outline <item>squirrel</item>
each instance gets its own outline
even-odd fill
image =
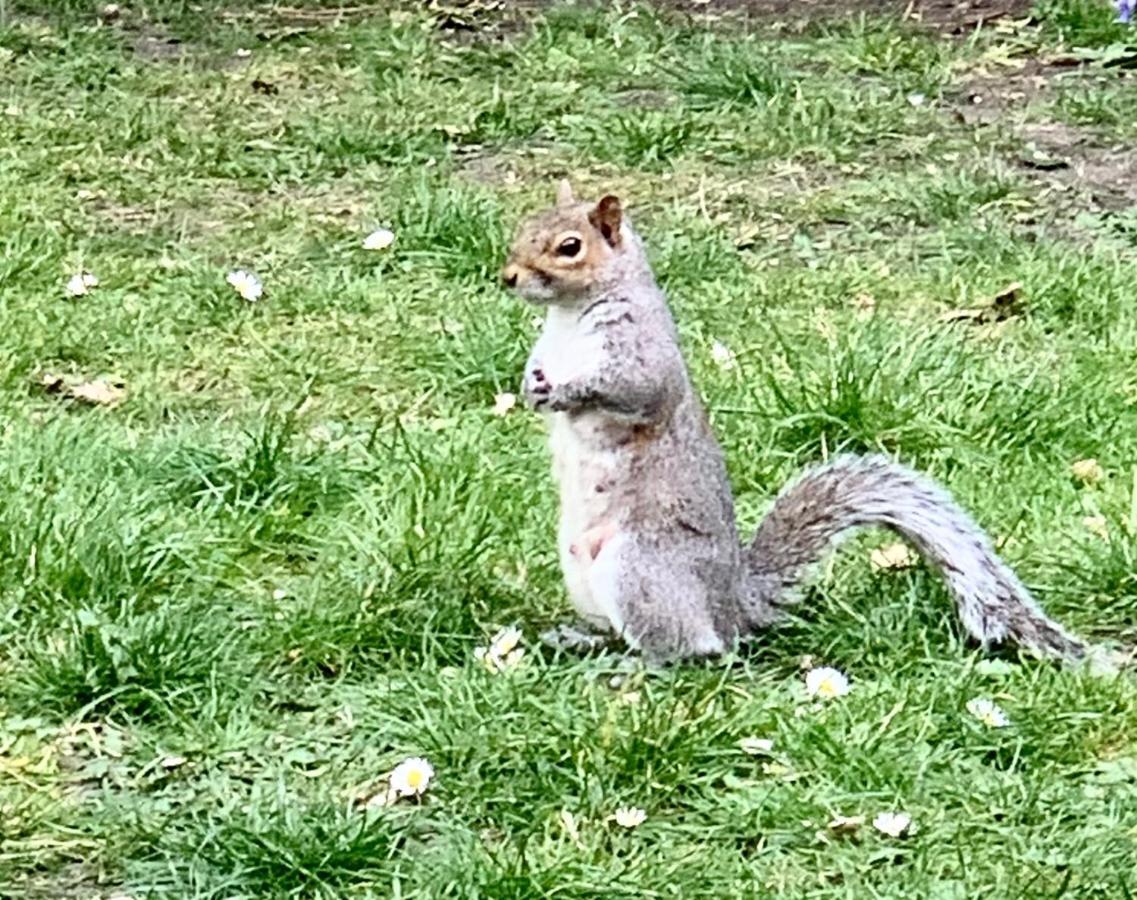
[[[939,485],[886,457],[842,455],[808,470],[780,492],[748,545],[739,542],[725,460],[687,371],[666,297],[654,278],[642,242],[613,194],[591,203],[577,200],[568,181],[561,181],[554,207],[522,221],[502,273],[503,284],[533,304],[546,307],[546,321],[527,363],[521,389],[527,405],[547,416],[554,473],[560,492],[559,555],[567,592],[584,625],[563,625],[542,637],[560,647],[597,648],[616,634],[652,664],[721,654],[778,620],[783,609],[796,600],[809,573],[841,537],[862,526],[885,526],[908,540],[945,579],[966,631],[985,648],[1010,641],[1041,656],[1074,663],[1091,655],[1089,646],[1046,615],[1013,571],[996,555],[987,536]]]

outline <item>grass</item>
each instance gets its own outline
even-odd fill
[[[493,394],[514,389],[533,334],[532,314],[495,284],[513,223],[551,198],[556,177],[571,172],[580,193],[624,196],[670,293],[691,367],[727,451],[745,529],[803,464],[842,449],[892,452],[950,485],[1053,614],[1098,640],[1133,641],[1137,625],[1134,461],[1137,457],[1137,234],[1132,71],[1107,66],[1129,34],[1089,0],[1045,0],[1034,17],[951,40],[884,17],[774,28],[770,21],[688,18],[644,7],[559,5],[516,21],[466,9],[475,31],[451,31],[417,3],[374,15],[184,3],[130,5],[117,22],[99,23],[85,2],[0,2],[0,896],[18,897],[811,897],[1132,896],[1137,865],[1137,692],[1130,676],[1108,681],[1014,657],[991,661],[963,642],[938,579],[922,568],[878,573],[865,563],[880,534],[854,540],[819,577],[796,616],[730,664],[686,665],[613,683],[618,658],[553,656],[534,647],[536,632],[567,615],[552,539],[555,504],[540,422],[520,410],[494,417]],[[364,812],[352,802],[406,756],[427,756],[438,774],[423,801]],[[910,839],[818,837],[832,817],[906,809],[919,827]],[[89,407],[39,388],[42,373],[120,380],[127,398],[115,407]],[[493,677],[473,661],[473,648],[506,624],[521,626],[530,652],[519,670]],[[850,673],[852,694],[817,711],[802,696],[804,655]],[[1004,322],[945,324],[943,313],[982,305],[1016,282],[1022,311]],[[973,696],[995,696],[1014,724],[987,731],[963,711]],[[238,266],[256,271],[267,288],[260,304],[241,302],[224,280]],[[1026,166],[1027,145],[1057,134],[1058,170]],[[1071,462],[1095,456],[1107,475],[1092,487],[1071,479]],[[67,277],[86,268],[101,280],[88,297],[65,297]],[[389,253],[363,251],[362,236],[381,225],[398,234]],[[649,818],[633,832],[609,821],[619,805],[643,806]],[[1000,112],[978,125],[965,114],[975,92]],[[739,740],[772,737],[771,758],[744,755]],[[713,363],[716,339],[737,354],[733,370]],[[1074,52],[1085,66],[1045,69],[1045,61]],[[1100,514],[1110,530],[1106,543],[1083,523]]]

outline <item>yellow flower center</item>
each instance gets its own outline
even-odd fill
[[[423,784],[425,780],[425,773],[421,770],[416,769],[408,772],[407,777],[408,786],[412,789],[417,791]]]

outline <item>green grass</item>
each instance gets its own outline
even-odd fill
[[[495,283],[512,227],[571,172],[579,193],[622,195],[670,293],[691,367],[726,449],[746,529],[803,464],[842,449],[890,452],[943,480],[1002,543],[1004,554],[1055,615],[1095,639],[1133,641],[1136,633],[1137,241],[1133,72],[1105,66],[1128,37],[1102,2],[1046,0],[1031,22],[948,40],[892,20],[862,18],[787,28],[685,17],[623,4],[607,10],[567,4],[512,21],[467,11],[485,32],[448,32],[418,4],[367,15],[184,3],[129,5],[119,23],[98,24],[86,2],[9,2],[0,11],[0,895],[16,897],[892,897],[1127,897],[1137,886],[1137,688],[1025,660],[991,663],[963,641],[939,581],[922,568],[881,574],[866,563],[879,534],[854,540],[820,576],[796,616],[730,664],[686,665],[613,684],[618,658],[554,656],[534,646],[538,630],[568,615],[553,548],[554,497],[540,422],[523,411],[492,415],[494,393],[514,389],[535,332],[530,311]],[[423,801],[363,811],[352,802],[406,756],[428,757],[437,775]],[[912,837],[817,837],[832,817],[906,809],[919,827]],[[38,387],[42,373],[122,380],[128,396],[114,408],[84,406]],[[528,654],[519,670],[491,676],[473,658],[474,648],[509,623],[523,628]],[[800,660],[848,671],[853,693],[817,711],[803,697]],[[997,324],[942,323],[942,313],[981,305],[1017,281],[1023,312]],[[1042,126],[1064,129],[1067,169],[1033,170],[1020,162]],[[1073,53],[1088,60],[1023,92],[1021,64]],[[955,114],[972,90],[1006,99],[998,121],[977,126]],[[963,708],[974,696],[995,696],[1014,724],[986,731]],[[239,266],[264,279],[263,301],[247,305],[224,281]],[[1107,476],[1094,487],[1073,481],[1070,464],[1097,457]],[[67,298],[65,281],[85,267],[102,282],[88,297]],[[362,236],[382,225],[398,234],[390,252],[363,251]],[[646,823],[628,832],[609,820],[625,804],[646,809]],[[772,758],[744,755],[739,740],[772,737]],[[713,363],[716,339],[737,354],[733,370]],[[1109,543],[1082,522],[1098,514],[1108,521]]]

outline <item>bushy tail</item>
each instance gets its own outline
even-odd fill
[[[1045,615],[1017,576],[997,557],[986,535],[943,489],[914,472],[883,457],[844,456],[810,470],[782,492],[761,524],[747,553],[749,576],[746,602],[749,627],[756,628],[776,619],[778,607],[789,604],[811,566],[821,560],[837,539],[859,526],[886,526],[910,541],[945,578],[967,631],[985,646],[1010,640],[1047,656],[1077,661],[1087,655],[1087,646]]]

